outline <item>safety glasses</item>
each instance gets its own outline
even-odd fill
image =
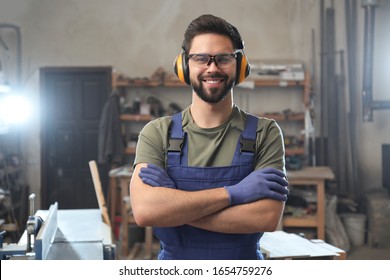
[[[214,61],[217,67],[222,68],[227,67],[233,64],[235,61],[237,57],[237,53],[218,54],[213,56],[208,54],[204,54],[203,53],[199,54],[189,54],[188,59],[192,61],[194,66],[196,66],[202,68],[206,68],[210,66],[213,61]]]

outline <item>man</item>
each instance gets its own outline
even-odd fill
[[[287,183],[284,172],[284,147],[282,134],[278,125],[272,120],[251,116],[237,107],[233,101],[233,87],[249,74],[249,65],[243,52],[243,43],[237,29],[223,19],[210,15],[204,15],[192,21],[185,32],[182,52],[175,61],[175,72],[181,80],[192,86],[192,103],[182,112],[171,117],[162,117],[147,124],[140,133],[136,155],[134,172],[130,185],[132,209],[137,224],[141,226],[153,226],[155,234],[162,244],[158,259],[263,259],[258,244],[263,232],[275,230],[280,220],[288,194]]]

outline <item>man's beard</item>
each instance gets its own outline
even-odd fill
[[[191,79],[191,85],[193,89],[198,96],[200,98],[204,101],[208,103],[217,103],[224,99],[226,96],[232,89],[234,85],[235,80],[233,79],[228,79],[228,75],[215,75],[211,76],[208,76],[208,78],[222,78],[223,80],[224,86],[221,88],[215,88],[209,89],[209,93],[206,92],[203,86],[203,82],[202,82],[205,78],[206,77],[199,76],[197,80]]]

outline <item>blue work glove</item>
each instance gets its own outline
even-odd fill
[[[231,206],[240,204],[244,204],[256,201],[264,198],[268,198],[277,200],[282,201],[287,201],[287,195],[289,192],[287,188],[288,184],[287,180],[285,178],[285,174],[279,170],[272,168],[268,167],[263,169],[254,171],[238,183],[234,185],[228,186],[225,187],[229,195],[229,201]]]
[[[148,164],[147,167],[143,167],[140,169],[139,176],[143,182],[154,187],[158,186],[172,188],[176,189],[176,186],[174,182],[169,176],[165,169],[153,164]]]

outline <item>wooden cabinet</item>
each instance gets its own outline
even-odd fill
[[[296,171],[288,171],[287,174],[290,185],[293,187],[307,186],[315,189],[317,201],[316,212],[314,215],[309,215],[301,217],[297,217],[283,216],[283,227],[286,228],[290,227],[307,228],[314,228],[317,234],[317,238],[320,239],[325,240],[325,181],[334,179],[334,175],[331,169],[325,166],[319,167],[306,167],[300,170]]]

